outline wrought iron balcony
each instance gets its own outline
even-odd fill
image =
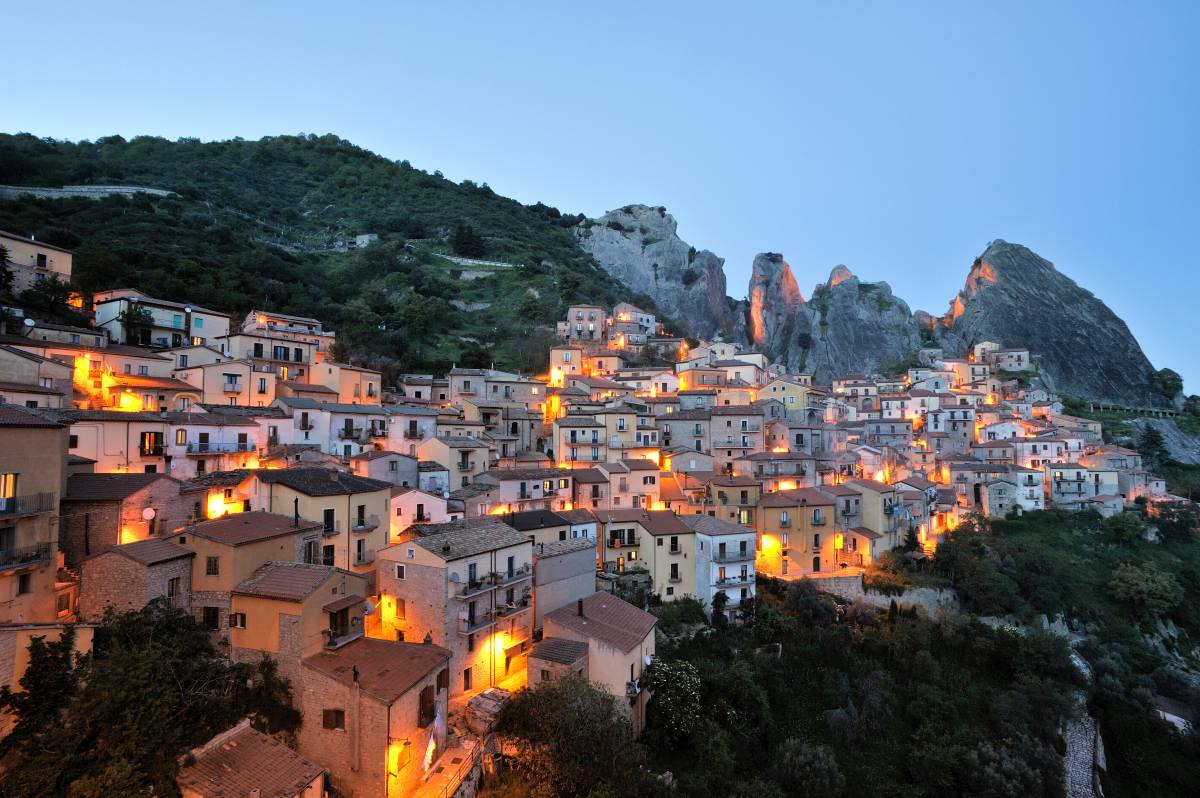
[[[186,454],[211,454],[252,452],[256,450],[256,445],[251,441],[217,442],[189,441],[186,446]]]
[[[5,549],[0,549],[0,569],[14,568],[49,561],[51,557],[51,548],[49,543],[41,543],[33,546]]]
[[[17,496],[0,498],[0,518],[9,518],[17,516],[38,514],[54,510],[54,494],[47,492]]]

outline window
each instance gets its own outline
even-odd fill
[[[184,427],[176,430],[176,436],[175,444],[181,446],[186,445],[187,441],[187,431]]]
[[[406,576],[406,566],[403,564],[395,564],[395,575],[397,580],[405,580]]]
[[[246,617],[244,613],[231,613],[229,616],[229,624],[230,628],[245,629],[246,627]]]
[[[69,436],[69,448],[72,449],[78,448],[79,442],[78,435],[73,434]]]
[[[205,628],[211,631],[216,631],[219,627],[220,608],[211,606],[202,607],[202,621]]]
[[[472,672],[470,668],[463,670],[463,687],[464,691],[470,691],[472,688]]]
[[[138,376],[148,376],[149,369],[147,365],[138,365]]]
[[[550,680],[550,671],[545,669],[540,669],[539,673],[539,677],[540,681],[545,682]]]
[[[31,574],[27,573],[23,573],[18,576],[17,595],[23,595],[31,592]]]
[[[322,714],[322,727],[326,729],[345,731],[345,712],[341,709],[323,709]]]
[[[206,559],[206,576],[215,576],[219,575],[219,557],[215,556],[208,556]]]
[[[430,725],[433,721],[436,714],[435,685],[427,685],[420,691],[419,698],[418,717],[417,722],[419,727],[424,728]]]
[[[169,599],[178,597],[180,592],[180,577],[173,577],[168,580],[167,587],[167,596]]]

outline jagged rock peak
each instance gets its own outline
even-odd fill
[[[795,317],[805,302],[789,265],[780,253],[761,253],[754,258],[749,287],[748,332],[751,343],[767,352],[778,352],[779,345],[786,345],[786,338],[790,335]]]
[[[1153,368],[1125,323],[1102,301],[1026,247],[997,239],[973,262],[962,290],[951,301],[950,309],[935,332],[946,351],[962,355],[971,344],[990,340],[1009,347],[1027,347],[1036,357],[1043,381],[1052,389],[1064,394],[1100,399],[1135,406],[1157,405],[1163,402]]]
[[[833,268],[826,283],[827,287],[832,287],[844,282],[855,278],[853,272],[845,265],[839,264]]]
[[[662,314],[687,325],[692,334],[702,338],[730,332],[735,326],[736,318],[727,298],[723,260],[708,250],[696,250],[678,237],[676,220],[664,207],[635,204],[610,211],[595,219],[586,219],[574,229],[581,248],[590,254],[608,272],[633,291],[650,296]]]

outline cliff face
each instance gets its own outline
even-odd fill
[[[893,295],[887,283],[863,283],[845,265],[836,267],[826,282],[817,285],[807,303],[801,295],[790,267],[778,254],[762,254],[754,259],[750,284],[749,330],[751,343],[775,359],[786,364],[789,370],[811,372],[818,381],[827,381],[839,374],[878,372],[904,359],[920,347],[919,328],[907,305]]]
[[[676,219],[660,207],[654,208],[643,205],[631,205],[583,222],[574,229],[581,248],[593,256],[607,272],[633,290],[652,297],[662,314],[686,323],[692,334],[700,338],[712,338],[718,334],[729,336],[734,333],[737,321],[732,302],[728,299],[722,259],[707,250],[696,250],[678,237]]]
[[[1099,299],[1056,270],[1052,264],[1025,247],[999,240],[993,242],[973,264],[963,289],[952,299],[949,311],[935,328],[935,334],[948,350],[958,354],[974,343],[990,340],[1007,347],[1028,347],[1038,360],[1044,383],[1061,393],[1134,405],[1155,405],[1164,403],[1152,366],[1125,323]]]

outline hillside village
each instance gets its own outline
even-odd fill
[[[194,304],[187,296],[151,297],[130,286],[71,299],[93,326],[51,324],[13,308],[0,344],[0,682],[14,686],[23,676],[29,640],[73,625],[77,649],[86,651],[107,609],[129,612],[158,599],[191,614],[236,663],[275,659],[304,719],[293,751],[240,724],[195,751],[178,776],[184,796],[217,796],[213,773],[271,773],[259,795],[319,796],[327,781],[347,795],[470,796],[496,744],[489,730],[497,712],[517,692],[577,672],[610,692],[637,732],[654,698],[643,677],[655,656],[659,607],[688,597],[731,624],[755,610],[757,579],[804,580],[840,594],[890,551],[921,561],[962,523],[1044,510],[1093,511],[1104,517],[1181,502],[1136,451],[1105,442],[1100,423],[1065,413],[1063,400],[1037,385],[1038,351],[978,340],[961,359],[930,346],[901,374],[840,374],[824,385],[741,345],[674,336],[654,313],[627,303],[571,306],[558,324],[546,374],[524,375],[488,368],[454,368],[445,374],[405,374],[389,385],[381,373],[335,360],[336,333],[318,320],[257,309],[239,318]],[[71,251],[1,232],[17,292],[53,275],[70,282]]]

